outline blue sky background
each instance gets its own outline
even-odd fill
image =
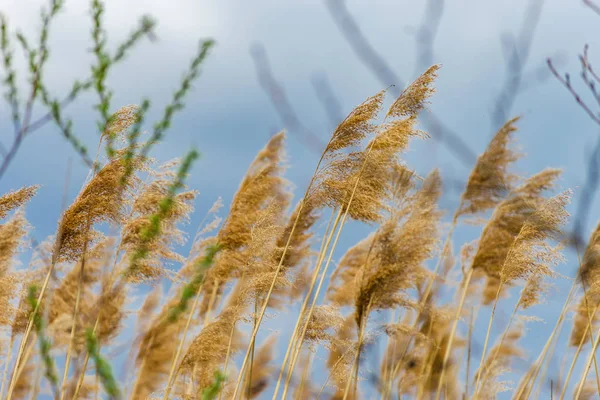
[[[367,97],[386,87],[356,57],[322,1],[308,1],[108,0],[105,5],[109,47],[114,49],[134,27],[138,17],[147,12],[158,19],[156,44],[143,40],[109,76],[108,83],[114,91],[112,110],[148,97],[153,101],[148,121],[157,120],[196,51],[199,39],[212,37],[218,44],[204,65],[201,76],[163,141],[152,154],[161,161],[181,156],[193,145],[203,154],[190,175],[189,186],[200,191],[191,231],[219,195],[228,204],[251,160],[273,132],[286,128],[259,84],[249,48],[259,42],[266,50],[273,74],[283,88],[303,124],[326,142],[332,127],[310,81],[316,76],[326,77],[344,115]],[[434,46],[433,62],[442,64],[430,109],[478,153],[484,149],[492,133],[491,110],[507,76],[500,38],[504,34],[516,34],[522,26],[527,4],[524,0],[487,1],[447,0]],[[522,115],[517,139],[527,156],[517,164],[517,170],[528,175],[550,166],[565,169],[561,185],[575,190],[574,205],[585,178],[585,167],[599,130],[553,77],[539,84],[528,78],[532,86],[518,95],[509,116]],[[32,233],[38,241],[53,233],[60,210],[68,161],[74,160],[68,198],[74,199],[88,171],[54,127],[49,125],[29,137],[0,183],[0,194],[32,183],[43,186],[27,208],[27,217],[35,228]],[[544,64],[547,56],[557,60],[560,70],[570,72],[580,91],[578,55],[588,42],[592,62],[600,59],[599,16],[575,0],[545,0],[525,71],[530,78],[536,70],[548,74]],[[425,7],[414,1],[353,0],[345,2],[348,10],[358,21],[366,38],[406,83],[417,76],[414,30],[421,24]],[[66,10],[59,15],[50,30],[50,59],[47,65],[46,82],[53,96],[63,97],[74,80],[87,78],[92,61],[89,1],[66,0]],[[436,166],[441,168],[444,178],[465,181],[470,169],[433,139],[422,143],[414,142],[406,156],[407,163],[423,175]],[[545,319],[547,324],[533,323],[531,334],[522,341],[531,360],[537,356],[556,321],[571,282],[561,280],[545,305],[530,311]],[[39,28],[39,8],[47,2],[39,0],[0,0],[0,10],[7,15],[11,29],[19,28],[34,42]],[[291,131],[287,142],[290,168],[287,175],[297,187],[297,192],[302,193],[319,158]],[[97,144],[95,94],[86,94],[65,111],[74,121],[75,133],[93,150]],[[353,222],[343,232],[338,249],[343,250],[364,236],[369,231]],[[0,139],[6,146],[13,136],[7,105],[0,103]],[[449,189],[441,203],[450,215],[457,205],[458,193]],[[296,315],[279,315],[267,325],[286,335],[285,323]],[[455,246],[477,236],[477,230],[460,228],[455,236]],[[571,253],[559,272],[573,276],[577,258]],[[482,309],[475,338],[482,343],[488,316]],[[600,216],[596,200],[585,229],[586,238]],[[564,334],[552,370],[556,371],[568,338]],[[20,72],[26,66],[17,51]],[[514,380],[524,371],[516,366]],[[510,300],[501,309],[511,310]],[[45,111],[37,106],[36,116]],[[20,76],[22,88],[26,77]]]

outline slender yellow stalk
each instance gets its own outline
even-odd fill
[[[600,330],[599,330],[595,341],[593,341],[593,345],[590,353],[587,360],[580,380],[578,385],[576,394],[574,397],[578,399],[585,385],[585,381],[593,360],[600,341]]]
[[[563,400],[573,371],[580,353],[586,341],[587,334],[591,327],[591,323],[588,323],[581,338],[579,343],[573,360],[568,371],[559,400]],[[594,313],[598,310],[598,305],[594,308]]]
[[[349,393],[349,389],[352,382],[354,381],[354,394],[353,398],[356,398],[356,394],[358,377],[359,362],[361,350],[363,343],[364,338],[364,334],[369,312],[371,307],[372,297],[371,298],[361,321],[359,329],[358,341],[358,345],[352,366],[350,371],[350,375],[347,380],[345,389],[344,391],[343,400],[346,400]]]
[[[73,314],[69,345],[66,357],[64,370],[63,379],[61,386],[61,394],[60,399],[63,400],[66,393],[66,387],[68,376],[71,357],[74,343],[76,327],[76,320],[79,309],[79,306],[83,282],[83,264],[80,270],[80,275],[78,284],[75,304]]]
[[[16,382],[17,373],[21,364],[21,359],[25,350],[25,347],[31,333],[33,325],[33,316],[36,315],[42,302],[42,300],[48,286],[50,277],[53,271],[57,261],[57,251],[59,247],[59,240],[57,240],[55,247],[54,256],[39,293],[35,307],[30,314],[25,332],[22,339],[16,359],[7,394],[6,400],[11,400]]]
[[[300,323],[308,305],[310,299],[310,295],[315,285],[318,278],[318,273],[323,262],[327,250],[330,244],[331,238],[337,226],[341,214],[341,210],[336,213],[332,213],[325,233],[323,237],[319,254],[317,260],[315,271],[313,272],[309,289],[301,307],[300,312],[293,331],[292,336],[288,343],[285,356],[281,366],[279,375],[272,399],[275,400],[277,396],[284,374],[288,365],[288,360],[294,348],[299,330]],[[331,226],[332,221],[334,221],[334,225],[331,231],[329,230]]]
[[[419,318],[426,302],[432,290],[443,261],[450,248],[451,241],[453,233],[457,225],[459,214],[462,208],[464,200],[461,197],[461,201],[454,214],[449,232],[447,234],[441,254],[437,261],[431,278],[421,299],[414,322],[413,321],[412,329],[416,329],[419,321]],[[386,383],[386,388],[384,391],[387,395],[391,394],[391,390],[393,377],[397,374],[407,353],[413,338],[414,337],[410,336],[404,348],[402,355],[394,368],[389,380]]]
[[[343,354],[343,355],[338,358],[331,368],[329,373],[317,396],[316,400],[319,400],[329,381],[333,375],[339,365],[345,358],[353,349],[350,345],[349,347]]]
[[[454,318],[453,323],[452,329],[450,335],[448,344],[444,355],[442,368],[441,373],[439,380],[435,399],[439,400],[441,393],[442,386],[445,375],[446,365],[450,356],[452,349],[453,342],[456,331],[468,289],[473,274],[473,270],[471,267],[464,279],[463,288],[457,311]],[[490,327],[488,330],[488,337],[489,335],[489,331],[491,328],[491,318],[490,320]],[[485,352],[485,344],[484,346],[484,354]],[[499,295],[499,289],[498,291],[498,297]],[[487,339],[486,342],[487,345]]]
[[[528,383],[530,379],[528,375],[527,379],[521,387],[517,395],[518,399],[521,394],[522,396],[524,390],[527,390],[527,393],[529,393],[533,387],[537,378],[537,374],[539,370],[540,364],[542,363],[551,341],[554,337],[557,331],[559,325],[562,320],[565,316],[568,310],[568,306],[570,303],[571,297],[573,294],[576,286],[574,281],[572,286],[565,302],[562,309],[558,319],[551,334],[538,358],[534,364],[534,368],[535,368],[533,376],[534,376],[531,387]]]
[[[172,363],[167,381],[167,385],[163,399],[168,400],[172,387],[177,378],[177,374],[175,372],[177,364],[178,364],[180,355],[184,345],[188,330],[189,330],[190,324],[201,296],[201,290],[199,290],[195,298],[190,311],[184,328],[183,333],[178,346]],[[140,368],[139,370],[141,371],[144,369]]]
[[[301,349],[303,337],[314,308],[315,303],[319,293],[318,289],[313,295],[313,299],[309,313],[305,316],[305,312],[310,298],[318,277],[324,258],[319,256],[320,264],[319,262],[313,274],[313,278],[298,318],[296,322],[295,333],[292,340],[290,340],[290,344],[297,347],[292,349],[290,364],[288,370],[282,396],[282,399],[285,399],[293,372],[294,364]],[[335,231],[339,223],[342,216],[341,208],[336,214],[333,226],[329,235],[328,235],[323,254],[328,250]],[[298,329],[303,318],[305,318],[306,321],[299,341],[297,336],[300,331]],[[324,274],[326,273],[328,263],[331,259],[331,251],[320,282],[322,283]],[[273,398],[275,400],[276,392]],[[319,290],[321,285],[319,285]]]
[[[228,343],[228,349],[227,349],[225,361],[224,366],[224,373],[227,373],[227,370],[230,357],[232,344],[234,332],[235,330],[235,322],[232,326]],[[222,389],[219,393],[219,400],[221,400],[222,394],[223,394],[223,390]]]
[[[281,257],[270,286],[257,319],[257,324],[251,335],[250,343],[244,357],[240,370],[240,376],[242,376],[249,360],[250,350],[255,340],[270,299],[283,265],[284,260],[288,250],[303,208],[307,200],[309,192],[315,180],[321,164],[324,159],[326,152],[324,151],[321,156],[314,173],[308,186],[291,229],[286,244],[283,249]],[[238,381],[232,397],[235,399],[237,395],[241,381],[238,377]]]

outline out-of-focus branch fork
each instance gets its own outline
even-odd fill
[[[570,235],[569,241],[581,249],[585,244],[584,232],[586,228],[586,224],[592,204],[600,183],[600,138],[599,138],[594,149],[590,155],[586,169],[586,178],[581,190],[577,209],[575,213],[573,231]],[[596,124],[600,127],[600,112],[595,112],[574,87],[569,74],[561,75],[556,68],[552,60],[549,57],[547,60],[548,68],[554,76],[571,94],[577,103],[592,120]],[[583,53],[578,57],[581,65],[581,72],[580,76],[596,102],[600,107],[600,94],[595,85],[600,84],[600,80],[598,75],[593,68],[588,55],[589,47],[586,43]],[[593,9],[593,3],[583,1]]]
[[[292,133],[297,135],[305,146],[316,154],[321,154],[325,147],[325,143],[307,127],[300,120],[294,110],[282,86],[277,82],[272,73],[265,49],[261,44],[255,42],[249,50],[255,64],[258,81],[263,89],[267,94],[269,98],[283,122]]]
[[[91,167],[94,165],[85,148],[72,132],[72,120],[62,118],[62,109],[70,104],[83,92],[94,86],[95,82],[94,77],[90,77],[83,82],[75,81],[69,94],[61,101],[51,98],[44,84],[43,75],[44,67],[49,55],[48,40],[50,24],[64,5],[64,0],[49,0],[49,10],[42,10],[41,14],[42,26],[39,37],[39,44],[37,48],[32,48],[23,34],[18,31],[15,35],[27,58],[30,77],[30,93],[25,104],[22,117],[19,108],[18,92],[16,82],[16,72],[13,66],[13,50],[11,46],[6,17],[0,13],[0,50],[5,77],[2,83],[7,89],[4,97],[9,104],[14,128],[14,136],[11,145],[7,148],[0,144],[2,160],[0,164],[0,180],[16,155],[24,139],[32,133],[53,120],[60,129],[61,133],[78,153],[86,164]],[[130,35],[117,49],[114,56],[110,58],[110,63],[114,64],[123,60],[134,45],[145,35],[153,40],[155,23],[149,16],[143,16],[138,27]],[[48,108],[47,113],[40,118],[32,120],[33,107],[38,99]]]

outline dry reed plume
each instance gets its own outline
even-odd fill
[[[522,338],[535,332],[536,324],[525,314],[543,301],[559,274],[570,191],[552,195],[561,172],[551,167],[526,178],[512,171],[521,155],[514,146],[518,117],[505,122],[476,161],[446,226],[439,199],[453,193],[445,189],[441,171],[435,169],[422,177],[401,159],[415,138],[429,138],[418,126],[418,117],[433,94],[439,66],[430,67],[401,93],[382,114],[387,93],[384,89],[355,107],[333,132],[306,190],[295,198],[286,174],[285,132],[274,134],[251,162],[224,216],[220,199],[209,209],[191,241],[188,255],[178,252],[189,238],[183,226],[191,220],[198,193],[185,184],[196,153],[158,166],[146,153],[169,125],[169,118],[156,125],[153,134],[141,142],[140,124],[148,104],[125,106],[112,115],[103,111],[98,158],[78,195],[63,212],[54,235],[33,245],[32,260],[19,266],[20,255],[30,244],[31,228],[25,219],[27,203],[43,188],[25,187],[0,196],[0,315],[2,363],[1,397],[11,400],[49,394],[56,399],[123,398],[232,399],[277,398],[346,400],[367,398],[490,399],[505,391],[520,399],[538,396],[547,374],[560,329],[569,323],[572,353],[565,351],[571,369],[553,381],[564,394],[569,388],[587,399],[599,383],[594,353],[599,341],[600,265],[600,224],[589,239],[572,292],[543,351],[517,384],[503,380],[526,355]],[[370,229],[363,239],[345,249],[339,248],[348,218]],[[460,259],[453,247],[465,218],[479,233],[460,244]],[[588,344],[592,348],[578,383],[570,381],[577,360]],[[484,343],[474,352],[474,339],[488,309],[490,313]],[[187,89],[210,45],[206,43],[181,87]],[[504,306],[516,297],[499,333],[492,328]],[[177,92],[166,117],[180,107],[181,93]],[[97,84],[105,110],[110,96]],[[582,293],[576,308],[569,304],[577,289]],[[587,377],[593,363],[596,379]]]

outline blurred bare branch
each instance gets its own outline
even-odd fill
[[[416,49],[417,53],[417,60],[415,67],[414,76],[418,76],[426,68],[430,66],[434,63],[434,42],[439,29],[444,8],[444,0],[428,0],[425,7],[425,11],[421,25],[417,30],[415,39],[417,43]]]
[[[326,112],[331,128],[335,129],[340,122],[344,119],[344,117],[341,105],[337,97],[334,93],[327,78],[326,74],[322,73],[312,75],[311,82],[318,98]]]
[[[581,97],[577,91],[573,88],[569,74],[565,73],[564,77],[558,72],[553,64],[552,60],[549,58],[547,61],[548,66],[553,75],[556,77],[559,82],[563,84],[572,95],[578,104],[590,117],[596,124],[600,125],[600,115],[594,112]],[[594,84],[588,86],[595,98],[597,98],[596,90]],[[584,66],[582,73],[584,77],[586,69]],[[587,58],[587,52],[586,50],[584,58]],[[589,64],[586,60],[586,65],[590,68]],[[583,78],[585,82],[586,78]]]
[[[291,132],[297,135],[308,148],[319,155],[325,147],[325,143],[300,121],[287,97],[283,88],[275,79],[272,73],[265,49],[261,44],[256,43],[251,46],[250,52],[255,64],[258,80],[262,88],[266,92],[282,121]]]
[[[543,0],[531,0],[524,16],[521,30],[516,38],[507,33],[501,37],[504,51],[503,53],[506,65],[506,75],[503,87],[496,99],[492,115],[493,132],[504,124],[509,117],[510,112],[518,94],[519,94],[524,75],[524,69],[530,54],[530,50],[541,15],[543,4]]]
[[[586,226],[593,201],[600,184],[600,138],[599,138],[587,162],[585,183],[583,184],[580,192],[578,205],[574,216],[573,231],[570,236],[570,242],[579,247],[584,246],[586,242],[584,236],[587,226]],[[548,58],[547,63],[550,71],[556,78],[571,94],[577,103],[588,115],[596,124],[600,125],[600,112],[594,112],[591,105],[586,102],[573,86],[570,76],[567,72],[562,76],[557,70],[552,60]],[[596,102],[600,107],[600,94],[596,88],[596,84],[600,84],[600,78],[593,68],[588,55],[589,46],[585,44],[583,53],[579,57],[581,68],[580,77]]]
[[[399,96],[405,84],[392,70],[387,63],[373,48],[366,39],[357,23],[347,10],[343,0],[326,0],[326,4],[336,24],[347,41],[363,64],[370,70],[385,87],[392,85],[390,92],[395,96]],[[445,145],[448,150],[467,166],[471,167],[476,159],[476,154],[458,134],[447,126],[431,112],[421,113],[421,121],[431,136]]]
[[[600,6],[590,0],[583,0],[583,3],[590,8],[599,15],[600,15]]]

